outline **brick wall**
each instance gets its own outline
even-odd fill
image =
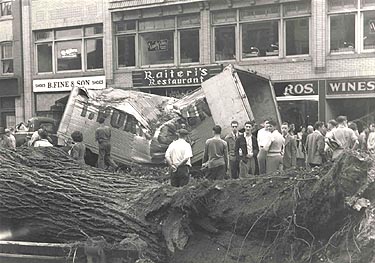
[[[90,24],[103,22],[103,8],[104,2],[109,0],[63,0],[65,1],[57,0],[39,0],[37,1],[32,1],[32,29],[35,30],[47,28],[54,28],[70,26]]]
[[[13,37],[12,26],[12,20],[0,20],[0,42],[7,41],[12,41]]]

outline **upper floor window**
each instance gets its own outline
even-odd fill
[[[345,53],[359,53],[371,51],[375,51],[375,0],[330,0],[328,5],[329,11],[328,17],[329,17],[329,28],[330,54]]]
[[[14,72],[13,65],[13,50],[12,43],[10,42],[3,42],[5,43],[0,43],[1,53],[0,52],[1,66],[1,73],[5,74],[12,73]]]
[[[252,6],[244,8],[227,10],[213,11],[211,19],[213,27],[214,59],[216,61],[249,59],[261,57],[280,57],[309,54],[309,45],[311,6],[310,0],[301,2],[292,3]],[[281,31],[282,27],[285,30]]]
[[[89,26],[54,30],[35,31],[36,54],[37,62],[37,73],[69,71],[73,70],[78,71],[83,71],[99,69],[103,69],[103,26],[98,24]]]
[[[12,5],[11,1],[0,1],[0,17],[4,16],[8,16],[12,15]]]
[[[199,62],[199,38],[200,18],[199,14],[188,14],[190,15],[173,16],[169,17],[122,21],[116,22],[115,25],[117,49],[117,59],[118,67],[122,67],[141,66],[163,64],[172,64],[195,63]]]

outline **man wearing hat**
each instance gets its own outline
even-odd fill
[[[187,141],[187,135],[190,133],[185,129],[179,129],[177,132],[179,138],[171,143],[168,148],[165,154],[166,161],[170,168],[170,177],[171,185],[176,187],[180,187],[188,184],[189,180],[189,167],[191,167],[190,159],[193,155],[192,154],[192,150],[191,146]]]

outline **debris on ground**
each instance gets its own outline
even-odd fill
[[[106,249],[122,246],[135,247],[139,250],[138,258],[133,260],[160,262],[237,262],[354,262],[367,263],[375,261],[375,158],[365,153],[345,152],[338,161],[310,171],[296,169],[268,175],[236,180],[210,181],[199,179],[182,188],[174,188],[166,183],[168,178],[165,168],[133,167],[126,172],[108,172],[77,164],[59,148],[18,148],[14,150],[0,149],[0,226],[8,224],[15,236],[18,228],[27,229],[13,239],[42,242],[84,242],[90,237],[103,237]]]

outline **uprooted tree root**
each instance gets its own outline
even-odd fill
[[[100,235],[104,238],[107,251],[118,247],[125,243],[136,243],[140,258],[149,258],[156,262],[252,262],[375,262],[375,205],[375,160],[367,154],[347,152],[335,163],[311,171],[291,170],[281,173],[238,180],[212,181],[196,181],[182,188],[174,188],[154,180],[158,173],[165,177],[164,169],[134,168],[131,174],[109,173],[92,168],[79,166],[58,149],[25,149],[16,152],[0,149],[0,219],[43,231],[29,232],[26,238],[35,241],[83,241]]]

